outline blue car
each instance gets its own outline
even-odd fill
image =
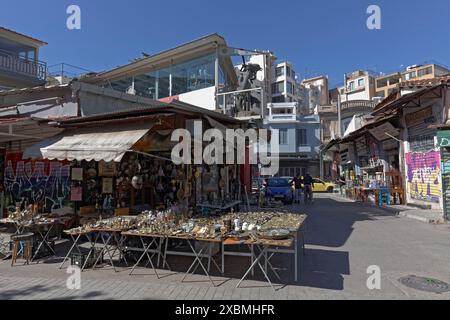
[[[292,187],[289,180],[284,178],[270,178],[267,180],[266,191],[266,197],[270,197],[276,200],[282,201],[285,204],[293,204],[293,194]]]

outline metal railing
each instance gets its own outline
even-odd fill
[[[35,78],[39,80],[45,81],[47,77],[47,67],[46,63],[41,61],[35,60],[30,60],[20,57],[14,55],[6,51],[0,50],[0,69]]]
[[[362,107],[365,108],[374,108],[378,102],[374,101],[364,100],[353,100],[355,101],[350,101],[342,102],[341,107],[342,110],[347,109]]]

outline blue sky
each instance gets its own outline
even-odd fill
[[[42,50],[41,58],[50,65],[64,62],[95,71],[100,71],[123,64],[145,52],[154,53],[215,32],[224,36],[230,46],[252,49],[272,50],[280,59],[291,61],[302,77],[323,74],[329,75],[331,85],[342,82],[344,73],[359,69],[369,69],[380,72],[396,70],[403,66],[434,60],[450,66],[450,42],[446,36],[450,14],[450,0],[369,0],[325,0],[321,1],[283,0],[271,1],[257,0],[172,0],[161,1],[143,0],[111,1],[101,0],[42,0],[38,1],[0,0],[4,3],[0,12],[0,25],[42,39],[50,44]],[[368,30],[366,26],[367,15],[366,10],[370,4],[380,5],[382,12],[382,30]],[[66,25],[66,7],[72,3],[81,7],[81,30],[67,30]]]

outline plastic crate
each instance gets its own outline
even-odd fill
[[[71,265],[77,266],[81,268],[82,268],[85,263],[87,258],[88,258],[89,252],[85,252],[87,253],[72,253],[70,257]],[[103,264],[104,257],[101,249],[95,249],[91,254],[84,268],[88,268],[93,267],[98,257],[100,256],[100,258],[98,261],[97,265],[99,264]]]

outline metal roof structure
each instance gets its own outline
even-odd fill
[[[1,34],[9,35],[21,38],[24,40],[33,42],[35,45],[39,46],[43,46],[48,44],[47,42],[40,40],[24,34],[18,32],[7,28],[3,27],[0,26],[0,34]]]
[[[79,80],[88,83],[101,83],[107,81],[115,80],[130,75],[135,75],[141,72],[145,72],[169,66],[175,63],[187,60],[190,58],[194,57],[214,51],[218,47],[227,47],[227,45],[224,38],[216,33],[214,33],[188,42],[152,55],[147,55],[134,61],[112,69],[97,73],[87,75]],[[237,83],[237,79],[231,59],[223,59],[223,66],[229,75],[233,76],[232,83]]]

